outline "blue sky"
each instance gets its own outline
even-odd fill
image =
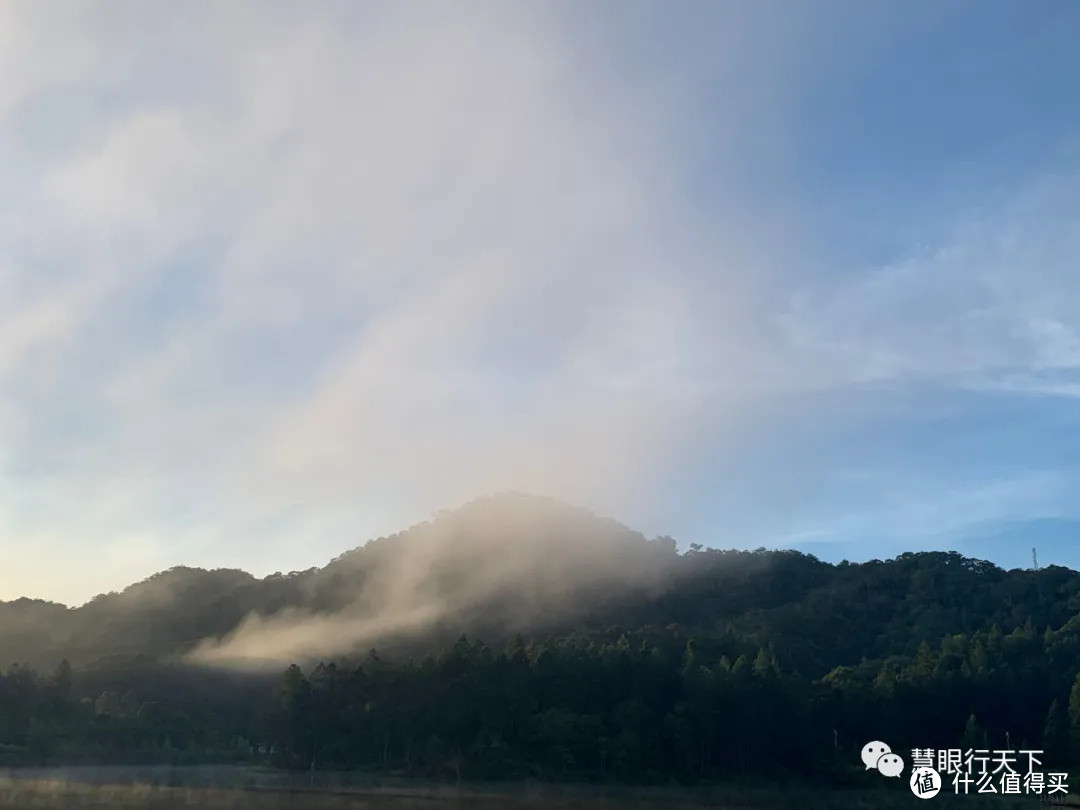
[[[1072,2],[828,2],[461,4],[387,3],[6,3],[0,13],[0,518],[0,599],[27,594],[76,603],[175,564],[240,567],[262,574],[320,565],[345,549],[496,489],[526,489],[564,497],[651,533],[718,546],[796,546],[830,560],[888,557],[909,549],[952,548],[1007,564],[1080,564],[1080,431],[1080,97],[1079,6]]]

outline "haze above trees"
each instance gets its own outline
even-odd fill
[[[832,565],[796,552],[692,550],[680,554],[670,538],[649,540],[619,524],[548,499],[516,495],[489,498],[345,553],[324,568],[258,579],[242,572],[174,569],[75,609],[26,599],[0,604],[0,650],[12,665],[0,677],[0,758],[9,762],[265,760],[288,767],[358,767],[459,776],[700,780],[758,772],[847,779],[866,739],[888,739],[896,751],[909,747],[1041,746],[1061,766],[1080,760],[1080,573],[1059,567],[1009,571],[950,552],[906,554],[889,561]]]

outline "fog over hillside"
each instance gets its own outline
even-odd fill
[[[174,568],[75,608],[27,598],[0,604],[0,648],[7,662],[51,669],[66,659],[75,667],[140,671],[148,666],[277,672],[289,664],[365,655],[371,648],[391,657],[426,656],[465,635],[498,646],[518,635],[533,639],[582,633],[617,639],[623,627],[704,640],[775,637],[799,671],[824,673],[834,666],[941,638],[979,625],[1059,627],[1075,614],[1080,575],[1064,567],[1005,571],[987,562],[948,552],[904,553],[892,560],[834,565],[795,551],[729,551],[693,546],[681,555],[670,538],[649,539],[618,522],[547,497],[503,493],[478,500],[395,534],[357,546],[322,567],[258,578],[239,570]]]
[[[481,631],[499,636],[548,628],[611,607],[662,593],[672,582],[676,557],[674,541],[650,541],[623,525],[553,499],[521,494],[505,494],[477,500],[390,537],[379,538],[345,553],[322,568],[258,579],[242,571],[174,568],[115,593],[103,595],[76,609],[30,599],[0,604],[0,642],[10,658],[51,664],[64,657],[82,663],[101,655],[148,655],[213,665],[259,667],[344,654],[357,650],[421,638]]]
[[[670,582],[675,549],[668,544],[647,542],[643,536],[617,523],[552,500],[510,495],[478,501],[392,538],[382,539],[347,554],[303,580],[303,604],[271,614],[252,612],[222,640],[200,642],[189,658],[212,663],[260,663],[333,656],[399,636],[414,636],[445,624],[474,629],[482,626],[497,632],[533,629],[576,616],[617,599],[662,592]]]

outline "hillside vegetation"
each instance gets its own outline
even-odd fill
[[[519,495],[484,500],[345,554],[321,569],[257,579],[241,572],[175,569],[76,609],[24,599],[0,605],[0,649],[11,664],[0,677],[0,759],[8,762],[268,760],[284,767],[358,767],[466,778],[522,776],[577,779],[706,781],[755,774],[845,781],[857,778],[858,751],[868,739],[887,739],[895,748],[1044,747],[1048,766],[1068,767],[1080,757],[1080,573],[1061,568],[1009,571],[952,553],[906,554],[892,560],[833,565],[793,552],[693,549],[680,555],[670,539],[649,540],[621,525],[556,502]]]

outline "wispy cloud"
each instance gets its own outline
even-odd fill
[[[270,571],[290,556],[291,531],[331,513],[342,520],[324,555],[364,538],[349,536],[507,485],[538,489],[611,508],[631,497],[656,464],[686,440],[687,391],[710,389],[695,370],[722,368],[740,353],[701,340],[738,344],[737,327],[705,325],[693,290],[708,240],[676,226],[687,204],[671,178],[684,172],[662,121],[654,118],[664,87],[638,87],[588,71],[559,17],[534,9],[478,5],[449,14],[395,4],[359,18],[341,6],[203,6],[204,14],[171,13],[172,31],[150,27],[138,10],[110,12],[110,27],[63,20],[85,44],[86,58],[8,91],[8,135],[46,126],[38,100],[62,82],[72,93],[54,98],[60,113],[90,103],[95,112],[16,180],[38,219],[4,259],[13,269],[12,316],[0,331],[0,370],[9,380],[6,479],[39,489],[49,511],[10,505],[4,541],[17,561],[46,533],[58,556],[52,595],[89,596],[106,578],[74,584],[101,544],[156,544],[162,554],[137,555],[111,577],[119,585],[145,563],[202,562],[209,543],[228,561]],[[732,312],[744,291],[737,266],[709,270]],[[85,502],[103,493],[129,493],[124,508],[97,510]],[[54,29],[25,32],[41,45]],[[4,594],[23,588],[13,575]]]
[[[830,384],[901,381],[936,381],[969,388],[996,387],[1034,373],[1074,372],[1080,363],[1078,310],[1080,283],[1071,269],[1080,244],[1077,227],[1080,217],[1076,166],[1071,166],[1064,175],[1031,181],[998,209],[958,214],[951,238],[943,244],[913,250],[907,259],[879,268],[867,268],[838,281],[810,285],[796,292],[778,321],[791,346],[805,356],[810,374]]]
[[[839,69],[829,35],[812,18],[773,6],[663,21],[685,34],[686,48],[639,57],[630,31],[643,6],[611,22],[565,7],[476,3],[443,10],[420,4],[264,3],[45,6],[27,1],[0,10],[0,52],[20,68],[0,71],[0,387],[0,481],[11,495],[0,512],[0,542],[6,562],[0,597],[21,594],[45,546],[54,562],[50,580],[32,583],[36,594],[79,600],[172,563],[241,565],[260,572],[315,563],[369,536],[495,488],[537,489],[619,514],[636,506],[659,478],[710,451],[713,438],[759,417],[761,405],[792,394],[916,380],[981,390],[1038,380],[1043,391],[1067,391],[1078,361],[1075,174],[1030,182],[997,209],[958,215],[952,240],[911,249],[901,261],[844,275],[815,273],[830,257],[801,255],[799,200],[780,208],[762,202],[766,180],[780,185],[797,91]],[[876,40],[894,14],[850,21],[850,32]]]

